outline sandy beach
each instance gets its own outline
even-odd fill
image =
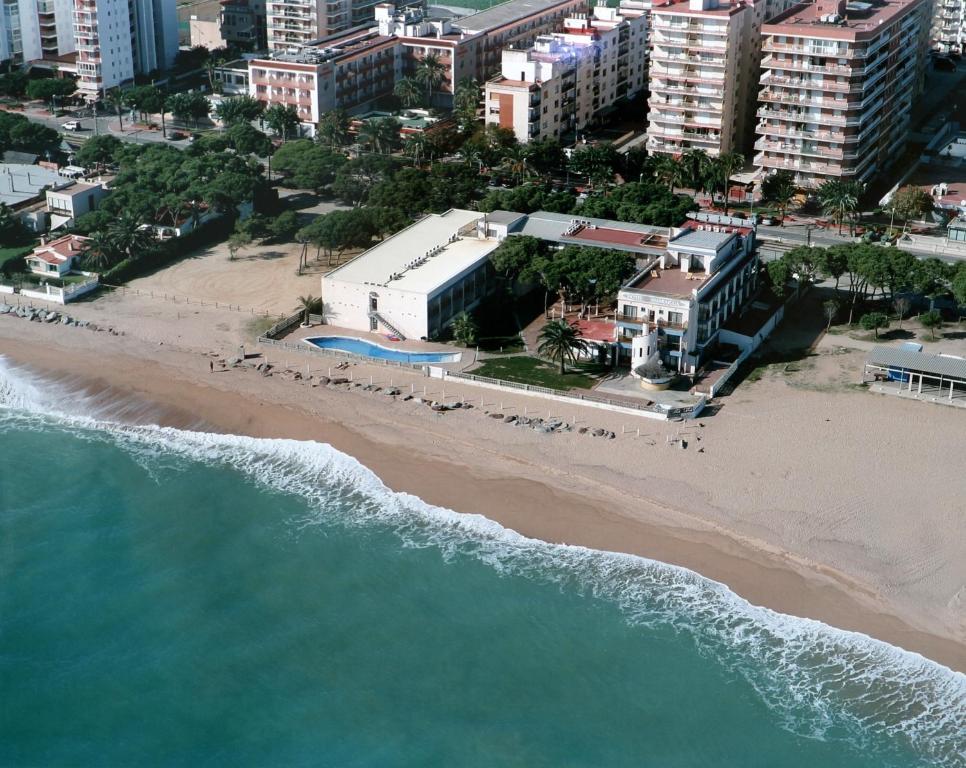
[[[111,325],[122,336],[0,317],[0,354],[18,366],[125,405],[125,419],[250,435],[324,441],[360,460],[393,488],[458,511],[485,515],[530,537],[637,554],[688,567],[722,582],[753,603],[868,634],[966,671],[966,477],[960,460],[966,439],[966,415],[962,411],[842,389],[831,384],[856,372],[861,353],[833,350],[818,359],[808,387],[793,377],[770,377],[744,385],[713,415],[683,426],[696,450],[680,450],[667,444],[683,427],[569,405],[561,417],[617,433],[612,441],[574,433],[545,435],[490,419],[483,411],[547,411],[548,403],[447,385],[447,396],[471,402],[474,408],[438,415],[425,406],[377,393],[318,386],[279,373],[267,378],[250,369],[209,372],[210,353],[226,356],[251,339],[253,318],[244,314],[114,294],[70,309],[72,315]],[[400,369],[356,365],[357,379],[408,389],[440,384]],[[309,374],[325,373],[329,360],[291,354],[270,361]]]

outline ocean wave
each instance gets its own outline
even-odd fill
[[[482,516],[463,514],[428,504],[413,495],[392,492],[366,466],[326,444],[192,432],[156,426],[128,426],[106,418],[104,408],[83,412],[85,403],[63,386],[37,382],[0,359],[0,409],[13,419],[36,419],[120,442],[147,466],[157,462],[196,461],[233,467],[261,485],[306,499],[313,512],[297,523],[302,529],[333,523],[354,526],[384,525],[397,533],[405,546],[436,548],[447,559],[473,557],[502,573],[553,583],[617,603],[629,621],[639,626],[667,626],[693,640],[698,649],[749,682],[787,730],[814,739],[846,739],[862,747],[885,735],[907,745],[927,764],[949,768],[966,767],[966,744],[961,727],[966,720],[966,676],[921,656],[858,633],[837,629],[817,621],[793,617],[750,604],[723,585],[684,568],[639,557],[529,539]],[[340,519],[332,520],[332,509],[340,509]]]

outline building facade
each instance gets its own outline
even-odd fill
[[[781,169],[793,171],[799,186],[814,187],[829,179],[852,180],[865,183],[901,155],[908,134],[913,104],[922,90],[928,41],[930,5],[927,0],[893,0],[889,2],[848,2],[841,0],[819,0],[814,4],[798,5],[771,20],[763,29],[764,56],[761,74],[755,164],[762,174]]]
[[[540,138],[565,138],[588,126],[622,99],[631,98],[644,88],[646,80],[647,31],[645,13],[635,8],[625,13],[623,6],[619,9],[598,5],[590,16],[581,14],[564,20],[564,31],[538,37],[533,46],[524,50],[503,50],[501,74],[487,82],[485,88],[485,122],[512,130],[521,143]]]
[[[430,214],[321,278],[327,321],[334,325],[361,331],[387,333],[401,338],[434,339],[460,313],[471,310],[497,286],[496,275],[488,256],[498,247],[499,239],[488,234],[480,225],[483,218],[479,212],[452,209],[443,214]]]
[[[423,59],[432,53],[444,67],[442,80],[434,90],[434,106],[449,107],[457,84],[465,78],[484,80],[484,58],[489,32],[469,32],[458,25],[467,19],[475,19],[483,14],[473,14],[460,20],[430,18],[418,9],[398,10],[392,3],[379,3],[372,8],[373,20],[368,26],[315,40],[309,45],[293,45],[293,50],[277,50],[267,58],[257,58],[250,61],[249,93],[267,104],[291,104],[298,110],[306,133],[311,134],[322,113],[337,108],[356,113],[370,110],[378,100],[392,95],[395,84],[400,78],[413,74]],[[500,23],[498,35],[512,34],[515,39],[525,39],[530,42],[558,22],[559,9],[578,5],[577,0],[557,0],[535,12],[531,0],[512,0],[499,6],[501,12],[492,19]]]
[[[695,148],[714,156],[743,149],[751,143],[750,116],[753,111],[758,62],[757,41],[765,13],[765,3],[741,0],[720,3],[716,0],[673,0],[651,9],[648,120],[648,149],[653,153],[675,155]]]
[[[932,20],[931,39],[933,48],[944,53],[963,53],[966,40],[966,0],[935,0]]]
[[[266,5],[264,0],[223,0],[220,5],[219,20],[221,36],[227,43],[235,45],[247,50],[264,50],[267,46],[267,28]]]
[[[721,328],[751,301],[757,291],[759,266],[754,243],[754,226],[749,221],[715,214],[698,214],[683,229],[668,240],[665,253],[649,262],[619,291],[617,321],[619,354],[630,362],[632,370],[658,359],[671,372],[694,374],[708,361],[716,348]]]
[[[18,64],[45,59],[52,59],[75,51],[72,22],[73,0],[0,0],[0,61],[10,61]]]
[[[102,97],[107,90],[132,84],[135,75],[164,70],[171,65],[178,51],[178,29],[175,5],[167,0],[74,0],[73,9],[73,30],[77,54],[78,89],[91,100]]]
[[[267,46],[270,51],[294,52],[323,38],[361,26],[366,26],[372,23],[378,3],[371,0],[267,0],[265,8]],[[420,0],[400,0],[399,7],[411,6],[420,7]]]

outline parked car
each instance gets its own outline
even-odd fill
[[[78,131],[82,129],[81,122],[76,120],[66,121],[62,126],[63,130],[68,131]]]
[[[185,134],[181,132],[177,131],[170,131],[167,135],[168,140],[173,141],[179,141],[185,139]]]

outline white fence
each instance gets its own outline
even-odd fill
[[[40,286],[36,289],[20,288],[20,294],[27,298],[53,302],[60,304],[65,304],[96,289],[100,283],[98,277],[94,276],[83,282],[68,285],[64,287],[59,287],[48,284]]]

